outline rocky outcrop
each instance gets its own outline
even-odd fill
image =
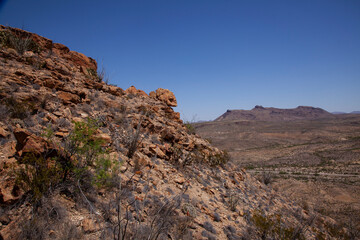
[[[142,96],[146,97],[148,96],[143,90],[139,90],[137,89],[133,86],[132,86],[125,90],[125,93],[130,94]]]
[[[170,90],[166,89],[158,88],[155,92],[151,92],[150,91],[149,96],[155,99],[157,99],[165,103],[169,106],[173,107],[177,107],[177,101],[174,94]]]
[[[38,35],[34,33],[32,33],[19,29],[15,28],[7,27],[0,25],[0,30],[5,31],[9,31],[13,33],[17,38],[22,38],[28,41],[32,40],[34,44],[33,44],[37,51],[39,51],[43,54],[53,54],[57,55],[62,58],[66,59],[69,63],[73,64],[79,68],[83,68],[95,71],[96,73],[97,68],[97,64],[95,60],[84,55],[84,54],[69,50],[69,48],[64,45],[59,43],[55,43],[51,40]]]

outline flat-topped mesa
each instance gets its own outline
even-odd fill
[[[289,109],[282,109],[270,107],[264,107],[260,105],[256,105],[252,110],[228,110],[214,121],[225,121],[230,120],[228,121],[239,120],[248,120],[271,121],[286,121],[297,120],[312,119],[329,118],[334,117],[332,114],[322,109],[308,106],[298,106],[297,108]]]

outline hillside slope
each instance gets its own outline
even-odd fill
[[[332,114],[320,108],[309,107],[305,106],[300,106],[296,108],[292,109],[283,109],[275,108],[271,107],[267,108],[260,106],[256,106],[251,110],[229,110],[215,120],[216,121],[246,120],[274,121],[282,121],[299,120],[303,120],[307,119],[307,120],[324,118],[328,118],[333,116]]]
[[[283,239],[314,239],[319,236],[331,238],[328,228],[332,221],[294,204],[250,176],[244,169],[240,169],[228,161],[227,155],[196,135],[190,134],[172,107],[177,105],[176,98],[170,90],[159,89],[149,94],[132,87],[126,90],[104,83],[94,60],[80,53],[70,51],[66,46],[26,31],[0,26],[1,47],[0,52],[0,179],[0,239],[259,239],[264,237]]]

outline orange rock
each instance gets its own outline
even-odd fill
[[[83,228],[84,232],[89,233],[97,231],[99,228],[93,219],[84,219],[81,224],[82,228]]]
[[[119,87],[113,86],[109,85],[111,86],[108,86],[108,92],[113,95],[118,96],[120,96],[124,94],[124,90]]]
[[[165,158],[165,156],[166,156],[164,152],[160,150],[158,146],[154,145],[150,145],[149,148],[150,152],[157,155],[157,157],[161,158]]]
[[[63,138],[69,135],[69,133],[58,131],[60,132],[56,132],[55,135],[55,136]]]
[[[158,88],[156,91],[156,98],[161,101],[165,103],[169,106],[176,107],[177,105],[177,101],[174,94],[170,90],[166,89]]]
[[[156,99],[156,93],[153,91],[152,90],[149,94],[150,97]]]
[[[136,89],[134,86],[129,87],[126,91],[125,89],[125,93],[130,94],[138,95],[147,97],[148,96],[144,91]]]
[[[84,55],[84,54],[73,51],[71,51],[65,55],[65,59],[66,58],[71,61],[76,65],[80,67],[84,67],[87,69],[91,69],[95,71],[97,71],[97,64],[95,60],[91,58]]]
[[[7,138],[5,137],[9,136],[9,132],[7,132],[4,128],[0,127],[0,137]]]
[[[33,82],[41,86],[43,86],[53,89],[59,88],[63,88],[64,85],[65,84],[52,78],[45,77],[43,78],[37,79]]]
[[[58,55],[61,55],[66,54],[70,51],[69,48],[62,44],[58,43],[54,43],[53,46],[52,50],[53,52],[54,53]]]
[[[0,187],[0,203],[10,204],[13,203],[21,197],[21,194],[13,194],[14,190],[14,188],[16,188],[13,183],[5,184],[4,183],[5,187],[1,186]],[[12,185],[12,187],[9,187],[9,185]]]
[[[74,94],[67,92],[59,91],[57,94],[60,99],[64,102],[64,104],[76,103],[80,103],[80,97]]]
[[[174,178],[174,182],[180,184],[182,184],[186,181],[184,177],[179,177],[175,179]]]
[[[44,152],[49,146],[47,142],[42,138],[33,134],[24,129],[18,128],[14,130],[14,135],[17,141],[16,150],[17,150],[19,155],[22,155],[23,153],[30,152],[37,154],[40,154]]]
[[[112,142],[111,136],[105,133],[100,133],[102,134],[98,134],[97,137],[98,138],[102,140],[103,142],[104,140],[104,145],[106,145]]]

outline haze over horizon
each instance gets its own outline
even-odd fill
[[[251,109],[256,105],[279,108],[295,108],[300,105],[318,107],[330,112],[351,112],[360,110],[360,1],[354,0],[345,1],[335,0],[293,1],[278,0],[236,1],[157,1],[82,1],[23,1],[0,1],[0,24],[24,29],[66,45],[72,50],[80,52],[97,60],[99,68],[104,67],[109,76],[110,83],[125,89],[133,85],[137,88],[149,92],[161,87],[173,91],[178,101],[178,107],[174,110],[181,113],[181,118],[187,120],[212,120],[224,113],[228,109]]]

